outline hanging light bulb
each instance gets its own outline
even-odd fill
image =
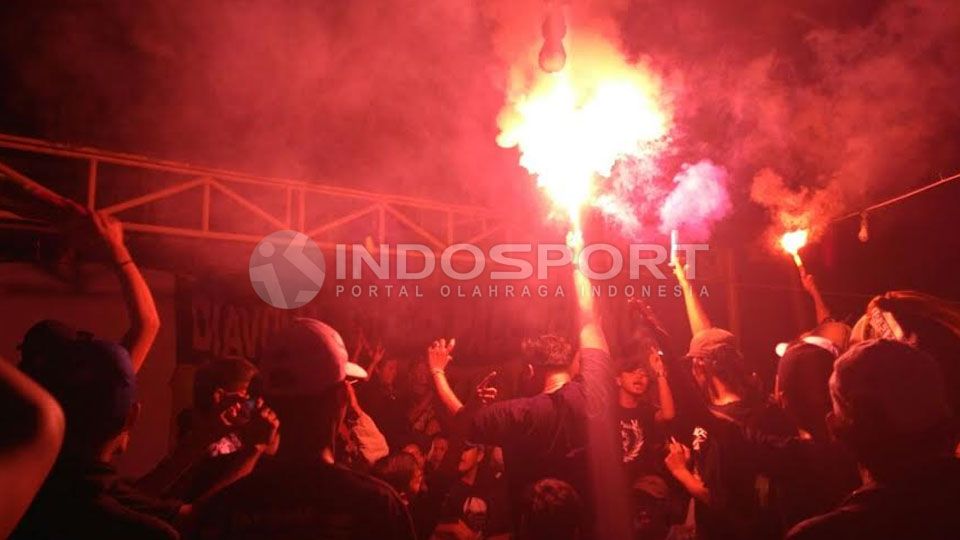
[[[858,234],[858,238],[860,242],[864,243],[869,240],[869,228],[868,223],[867,214],[868,213],[864,212],[860,214],[860,226]]]
[[[542,70],[548,73],[553,73],[562,70],[565,65],[566,55],[562,42],[555,43],[545,42],[539,53],[539,65]]]
[[[566,31],[565,17],[560,7],[550,4],[542,25],[542,33],[544,40],[538,59],[540,68],[546,72],[553,73],[561,70],[565,66],[566,54],[562,41]]]

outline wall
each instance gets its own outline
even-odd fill
[[[20,361],[17,347],[25,331],[38,320],[49,318],[58,319],[107,339],[119,340],[126,331],[128,322],[117,279],[105,266],[88,266],[83,269],[89,273],[89,281],[82,292],[31,265],[19,263],[0,263],[0,356],[9,361]],[[173,303],[174,280],[172,274],[148,271],[144,274],[155,296],[162,323],[158,338],[138,377],[140,396],[143,405],[142,416],[132,435],[129,451],[118,462],[121,472],[130,476],[138,476],[148,471],[167,452],[173,402],[171,387],[175,369],[176,340]]]

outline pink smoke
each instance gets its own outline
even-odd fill
[[[730,212],[732,205],[727,189],[728,175],[726,169],[708,160],[703,160],[692,165],[684,164],[673,180],[676,186],[663,202],[660,211],[660,232],[667,233],[674,229],[679,230],[684,239],[697,241],[709,238],[713,226]]]

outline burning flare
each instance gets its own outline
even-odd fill
[[[652,159],[659,151],[671,125],[671,115],[663,103],[658,79],[641,67],[628,64],[617,49],[604,40],[580,37],[581,41],[571,40],[571,55],[564,70],[550,75],[537,70],[532,80],[515,66],[514,87],[499,120],[501,131],[496,141],[503,148],[517,147],[521,153],[520,164],[536,177],[538,184],[553,202],[556,212],[568,219],[573,230],[579,230],[583,207],[594,202],[598,178],[609,177],[615,164],[622,158]]]
[[[804,266],[799,255],[799,250],[807,244],[809,233],[808,229],[800,229],[784,233],[780,240],[780,245],[787,253],[791,254],[798,268]]]

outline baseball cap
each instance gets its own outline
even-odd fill
[[[707,357],[720,350],[726,348],[737,350],[739,349],[738,342],[734,334],[726,330],[718,328],[707,328],[696,333],[691,340],[687,356],[692,357]]]
[[[276,335],[264,352],[260,364],[264,394],[271,396],[313,396],[322,394],[333,385],[348,379],[366,379],[368,375],[364,369],[358,365],[348,361],[348,354],[340,334],[329,325],[318,320],[309,318],[295,318],[291,324]]]
[[[128,351],[118,343],[81,336],[63,347],[57,357],[34,366],[29,375],[52,394],[61,405],[67,421],[68,437],[101,437],[117,434],[124,428],[130,409],[136,403],[137,393],[136,377]]]
[[[836,413],[853,421],[854,425],[865,420],[873,424],[865,427],[881,430],[885,433],[903,435],[923,433],[936,428],[949,420],[951,416],[942,375],[939,367],[932,357],[908,344],[888,339],[859,342],[836,361],[830,381],[830,391]]]
[[[77,330],[61,321],[46,319],[38,322],[28,329],[18,347],[21,357],[19,368],[28,375],[42,369],[42,364],[62,356],[65,352],[66,348],[73,343],[77,336]]]

